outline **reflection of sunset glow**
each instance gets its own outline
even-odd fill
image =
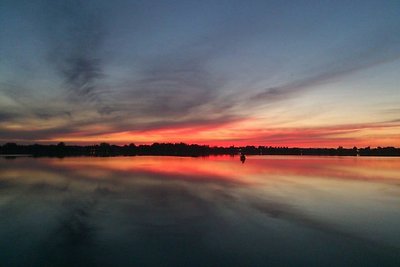
[[[207,181],[207,179],[241,182],[249,182],[244,178],[248,175],[257,170],[252,168],[246,168],[240,163],[238,157],[233,161],[230,157],[226,156],[218,157],[213,157],[211,161],[209,158],[172,157],[164,157],[143,156],[139,157],[122,157],[100,158],[90,158],[90,160],[83,160],[80,158],[66,158],[61,161],[49,160],[50,165],[60,166],[75,170],[87,169],[110,171],[117,171],[127,173],[149,173],[176,176],[177,177],[186,177],[195,180]]]
[[[238,157],[221,156],[204,158],[142,156],[144,157],[122,157],[100,158],[65,158],[61,160],[48,159],[48,164],[56,166],[60,166],[74,170],[97,171],[116,171],[126,173],[153,173],[188,179],[206,181],[210,179],[246,183],[263,183],[274,177],[287,177],[327,178],[357,180],[378,180],[397,181],[400,177],[400,161],[395,158],[386,158],[334,157],[312,157],[256,156],[249,156],[245,163],[241,164]]]
[[[13,159],[0,158],[0,214],[7,214],[0,217],[0,236],[10,236],[15,240],[20,240],[21,231],[39,233],[40,240],[27,236],[34,248],[47,246],[50,239],[63,241],[78,237],[81,243],[71,242],[69,248],[60,252],[69,255],[79,244],[90,245],[92,249],[101,248],[93,253],[93,259],[105,251],[115,251],[115,244],[121,243],[122,252],[127,247],[134,248],[125,255],[128,260],[148,239],[151,244],[159,244],[161,238],[167,237],[167,244],[183,245],[178,254],[189,244],[195,244],[200,239],[199,249],[204,243],[204,239],[196,236],[209,237],[206,241],[215,244],[215,237],[222,233],[221,247],[230,247],[234,244],[253,244],[254,240],[262,240],[256,246],[262,254],[273,236],[273,241],[282,240],[283,248],[294,251],[286,245],[297,241],[299,251],[307,243],[313,253],[316,242],[323,236],[328,251],[332,251],[332,240],[340,241],[339,252],[350,242],[354,242],[354,250],[359,249],[361,242],[367,243],[367,255],[371,247],[381,246],[384,258],[388,247],[398,247],[399,241],[398,234],[399,207],[400,158],[276,156],[249,156],[243,165],[237,157],[224,156],[199,158],[177,157],[136,156],[132,157],[88,157],[42,158],[21,157]],[[135,255],[148,254],[149,246]],[[237,251],[242,255],[246,248],[241,246]],[[306,243],[300,236],[312,237]],[[10,242],[0,242],[3,247],[9,246]],[[115,265],[113,259],[107,266]],[[115,259],[120,259],[122,255],[115,255]],[[16,246],[18,254],[21,246]],[[157,245],[154,251],[160,251]],[[209,253],[208,246],[204,253]],[[242,266],[253,266],[249,263]]]

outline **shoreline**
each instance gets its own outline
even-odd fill
[[[247,146],[237,147],[233,146],[227,147],[223,147],[193,144],[177,143],[154,143],[150,145],[138,145],[132,144],[120,146],[106,143],[101,143],[97,145],[80,146],[74,145],[67,145],[62,142],[56,145],[41,145],[37,144],[31,145],[19,145],[15,143],[8,143],[0,146],[0,155],[31,155],[35,157],[43,156],[48,157],[87,156],[99,156],[103,157],[112,156],[142,156],[146,155],[161,156],[177,156],[198,157],[216,155],[237,155],[241,154],[248,155],[271,155],[326,156],[389,156],[400,157],[400,148],[392,147],[382,147],[370,148],[372,147],[359,148],[355,147],[351,148],[344,148],[340,146],[337,148],[311,148],[289,147],[255,146]]]
[[[219,157],[223,156],[236,157],[240,157],[240,154],[221,154],[199,155],[186,155],[152,154],[128,155],[110,155],[106,156],[96,155],[45,155],[23,154],[0,154],[0,158],[12,159],[17,158],[71,158],[75,157],[96,158],[104,158],[127,157],[148,157],[146,156],[152,157],[156,156],[157,157],[175,157],[180,158],[178,157],[188,158],[186,157],[194,158],[198,158]],[[400,155],[335,155],[313,154],[308,155],[290,154],[247,154],[245,155],[250,157],[255,156],[278,156],[301,157],[333,157],[331,158],[337,157],[369,158],[371,157],[382,158],[400,158]]]

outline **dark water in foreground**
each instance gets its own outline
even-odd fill
[[[166,157],[68,158],[61,159],[33,158],[0,159],[0,266],[396,266],[400,266],[400,158],[315,157],[249,156],[243,165],[237,157],[184,158]]]

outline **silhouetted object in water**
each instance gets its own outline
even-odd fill
[[[242,163],[243,164],[245,162],[246,158],[247,157],[243,154],[241,154],[240,159],[240,160]]]

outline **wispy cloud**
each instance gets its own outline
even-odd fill
[[[163,4],[150,6],[119,1],[115,2],[83,0],[61,1],[43,0],[31,5],[36,8],[31,13],[26,6],[21,14],[31,20],[36,43],[31,46],[37,45],[46,57],[46,66],[42,66],[45,87],[38,81],[31,82],[22,75],[15,80],[1,79],[1,96],[12,101],[13,109],[0,112],[0,119],[13,127],[2,127],[1,139],[13,138],[20,140],[44,140],[80,133],[84,136],[90,136],[128,132],[143,133],[165,129],[202,128],[206,129],[215,125],[227,125],[267,114],[271,105],[284,105],[287,101],[306,96],[309,90],[316,90],[322,85],[340,80],[358,71],[400,59],[400,46],[399,25],[389,20],[365,29],[348,39],[341,39],[329,46],[321,37],[314,38],[311,34],[321,34],[327,25],[325,20],[311,29],[310,36],[302,26],[310,26],[310,20],[304,23],[302,17],[291,18],[291,6],[282,5],[265,13],[267,5],[256,4],[243,8],[239,5],[227,8],[221,4],[212,5],[212,16],[198,19],[196,26],[188,18],[193,6],[186,5],[178,11]],[[307,40],[299,45],[286,46],[287,42],[303,36]],[[321,17],[318,10],[306,9],[315,20]],[[321,49],[314,53],[303,44],[317,47],[321,43]],[[6,9],[20,9],[20,5],[9,2]],[[285,65],[293,75],[281,74]],[[382,118],[395,115],[396,110],[391,110],[389,115],[382,114]],[[121,12],[122,7],[127,10],[135,8],[135,12]],[[306,52],[303,57],[296,58],[296,53]],[[33,124],[37,126],[32,129],[20,129]],[[204,13],[210,5],[200,5]],[[278,78],[274,79],[268,70],[277,74]],[[32,53],[32,59],[44,59]],[[283,64],[278,68],[273,68],[275,62]],[[328,40],[334,40],[330,34],[325,34]],[[342,28],[336,33],[348,33]],[[131,47],[134,52],[119,47]],[[24,27],[14,27],[24,32]],[[285,50],[293,47],[296,52]],[[55,94],[46,94],[53,89]],[[222,15],[220,11],[230,11]],[[332,19],[340,17],[333,14]],[[12,22],[19,26],[17,20]],[[295,66],[291,67],[292,59]]]
[[[172,59],[166,62],[155,62],[145,70],[141,78],[135,81],[130,85],[131,89],[127,92],[131,97],[139,112],[141,111],[148,115],[162,117],[174,116],[183,117],[200,106],[206,104],[215,96],[220,85],[220,81],[212,74],[207,71],[203,62],[193,61],[189,59],[180,60]],[[130,108],[135,109],[135,105]]]
[[[47,27],[47,41],[50,45],[48,60],[55,67],[63,82],[65,87],[68,91],[68,96],[71,101],[93,104],[96,109],[101,113],[107,113],[109,110],[106,105],[104,98],[104,94],[106,90],[104,66],[102,57],[101,50],[106,34],[106,28],[104,16],[105,9],[97,8],[93,9],[90,2],[75,0],[66,2],[62,1],[58,2],[50,1],[46,2],[45,9],[52,15],[46,15],[43,23],[48,23]]]
[[[290,81],[281,85],[269,87],[257,93],[249,98],[249,102],[253,104],[257,103],[261,104],[265,104],[277,102],[298,96],[305,91],[314,88],[319,85],[333,82],[340,78],[348,76],[355,72],[382,64],[398,60],[400,57],[400,37],[397,35],[393,35],[393,31],[399,31],[400,27],[397,27],[397,30],[392,28],[384,29],[380,29],[371,35],[365,36],[360,41],[353,43],[348,43],[335,51],[327,51],[327,54],[337,56],[330,56],[327,60],[323,58],[322,63],[316,64],[311,61],[311,66],[304,66],[303,77]]]

